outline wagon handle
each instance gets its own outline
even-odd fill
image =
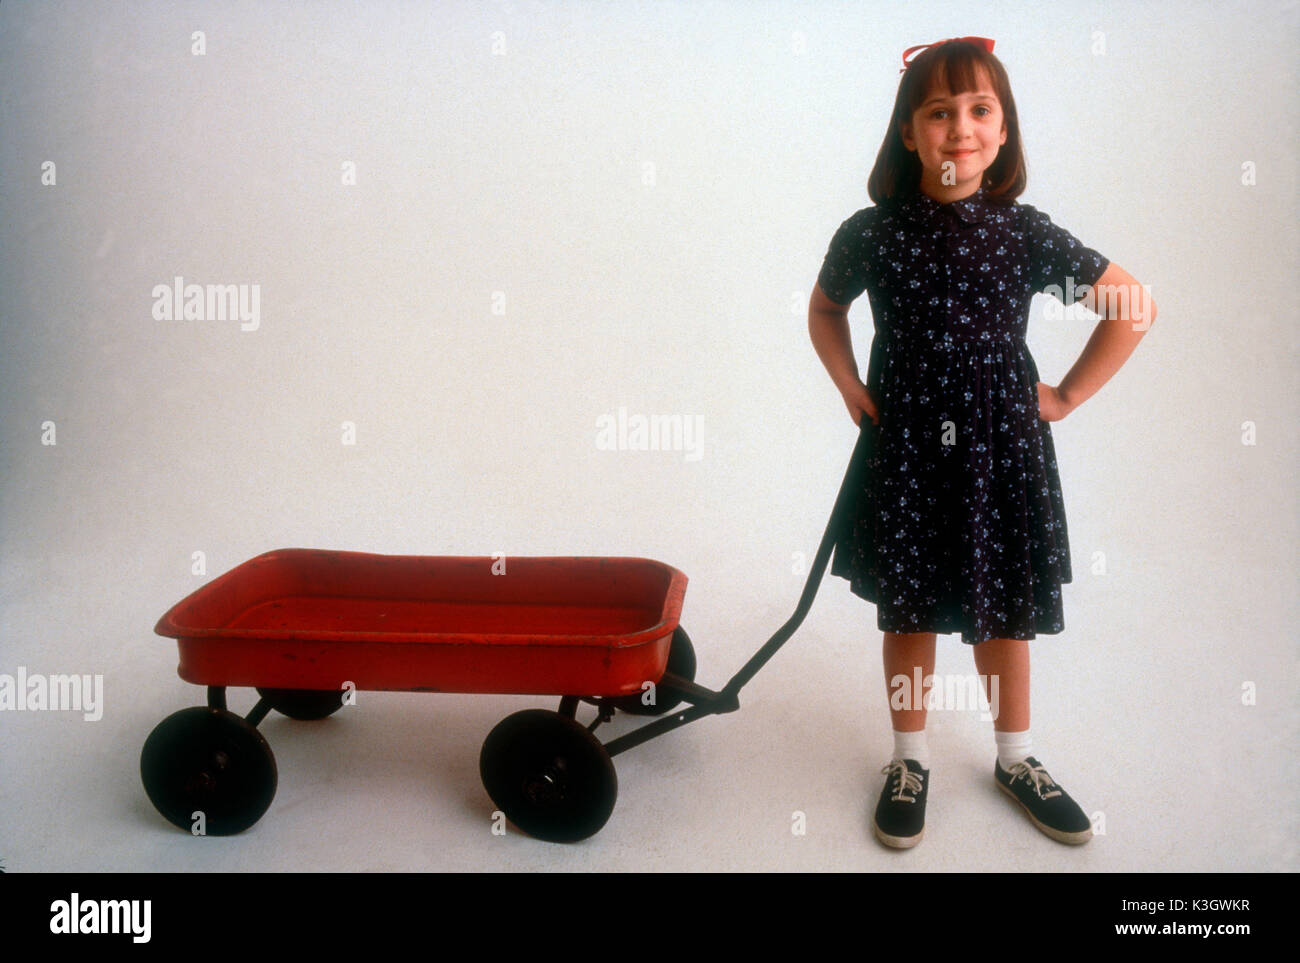
[[[848,509],[849,493],[860,486],[867,456],[877,429],[869,415],[864,412],[860,422],[860,433],[811,569],[794,613],[733,677],[719,693],[725,702],[736,703],[738,692],[800,627],[818,591],[837,539],[847,521],[844,517]]]
[[[730,712],[739,709],[738,692],[798,629],[810,608],[824,575],[837,537],[845,524],[849,493],[860,486],[867,456],[877,428],[865,412],[860,422],[860,433],[809,575],[794,613],[736,674],[720,692],[714,693],[687,680],[673,678],[670,683],[693,704],[687,709],[673,713],[603,744],[609,755],[614,756],[667,731],[707,715]]]

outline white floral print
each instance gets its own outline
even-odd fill
[[[918,191],[898,203],[861,209],[843,222],[832,238],[817,281],[831,300],[847,305],[866,291],[875,324],[866,384],[880,409],[880,426],[865,428],[871,435],[863,479],[836,543],[832,573],[849,580],[851,592],[877,605],[877,626],[884,631],[958,633],[967,645],[997,637],[1027,639],[1064,630],[1060,585],[1072,580],[1065,511],[1050,427],[1038,418],[1037,368],[1025,341],[1032,295],[1045,292],[1057,295],[1095,284],[1110,262],[1030,205],[997,202],[982,188],[968,198],[943,204]]]

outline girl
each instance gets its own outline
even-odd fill
[[[906,849],[922,839],[929,775],[924,694],[898,689],[897,677],[929,679],[934,673],[936,633],[957,633],[971,647],[995,716],[995,781],[1045,834],[1064,843],[1085,843],[1092,835],[1090,820],[1033,755],[1029,731],[1029,640],[1064,630],[1060,586],[1072,579],[1064,506],[1049,422],[1061,420],[1100,389],[1127,359],[1155,317],[1155,308],[1133,277],[1033,208],[1015,201],[1027,184],[1016,109],[1004,67],[992,54],[993,41],[971,36],[908,49],[890,125],[867,186],[874,204],[845,219],[832,238],[810,302],[809,329],[816,350],[860,430],[869,432],[865,480],[836,544],[832,573],[847,579],[853,593],[877,605],[895,746],[874,817],[875,834],[887,845]],[[1079,301],[1102,318],[1078,361],[1057,387],[1042,383],[1024,339],[1034,293],[1049,293],[1066,303]],[[847,306],[866,291],[875,328],[866,383],[861,382],[850,342]],[[1144,294],[1140,299],[1101,296],[1121,288]]]

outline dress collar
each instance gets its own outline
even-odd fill
[[[977,191],[967,197],[953,202],[941,203],[919,190],[904,198],[899,205],[900,212],[916,221],[924,223],[932,222],[946,213],[950,213],[964,223],[971,224],[982,221],[992,206],[985,189],[982,185]]]

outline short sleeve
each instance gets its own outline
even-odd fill
[[[865,291],[875,276],[872,259],[877,247],[875,232],[879,208],[871,207],[858,211],[843,222],[833,235],[817,279],[818,285],[829,299],[841,305],[848,305]]]
[[[1085,245],[1068,231],[1052,222],[1048,215],[1028,205],[1024,205],[1027,219],[1025,226],[1029,247],[1032,290],[1036,293],[1046,293],[1067,304],[1079,300],[1100,278],[1110,263],[1108,259],[1095,250]]]

